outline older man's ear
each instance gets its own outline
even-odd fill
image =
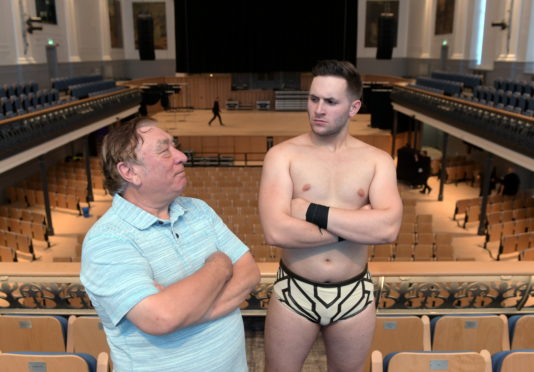
[[[124,180],[131,184],[135,185],[139,185],[140,184],[140,180],[132,164],[130,164],[126,162],[120,162],[117,164],[117,168],[118,172]]]

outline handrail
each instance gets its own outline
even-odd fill
[[[368,268],[372,275],[389,277],[404,276],[425,276],[429,277],[454,276],[499,276],[534,275],[534,266],[531,261],[512,261],[508,262],[502,261],[438,261],[422,262],[368,262]],[[81,264],[77,262],[68,263],[62,262],[0,262],[0,283],[8,277],[32,277],[55,278],[64,276],[78,277]],[[275,277],[279,264],[275,262],[258,262],[262,277]]]
[[[257,164],[250,164],[250,162],[255,162],[262,161],[265,154],[265,152],[190,152],[185,151],[189,158],[185,166],[197,167],[210,166],[247,167],[255,167],[260,166]],[[262,160],[256,160],[250,159],[252,155],[261,156]],[[237,161],[240,164],[236,164]]]
[[[534,313],[534,265],[530,262],[370,262],[368,266],[373,277],[375,297],[377,301],[377,312],[383,314],[499,313],[506,314]],[[51,263],[47,262],[19,263],[0,263],[0,313],[94,314],[95,312],[79,279],[80,263]],[[278,265],[274,262],[258,263],[261,274],[261,281],[241,309],[244,315],[265,315]]]

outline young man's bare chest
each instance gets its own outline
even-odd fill
[[[313,202],[341,208],[357,208],[369,203],[369,187],[374,174],[374,161],[366,151],[356,149],[343,151],[338,153],[329,153],[325,151],[315,151],[309,148],[304,148],[292,158],[290,166],[290,175],[293,182],[293,198],[299,197]]]

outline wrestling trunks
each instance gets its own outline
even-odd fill
[[[325,326],[355,316],[366,308],[374,299],[374,286],[367,268],[360,274],[343,282],[333,283],[316,283],[291,272],[281,260],[273,290],[279,301],[298,314],[313,322]]]

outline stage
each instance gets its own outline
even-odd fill
[[[300,112],[269,111],[253,110],[224,110],[221,114],[225,126],[220,126],[217,118],[213,121],[211,126],[207,125],[212,116],[211,110],[193,110],[191,111],[163,111],[153,115],[171,135],[182,136],[241,136],[245,135],[254,136],[294,136],[304,133],[309,130],[307,112]],[[352,135],[357,136],[375,135],[380,136],[390,136],[390,131],[370,127],[370,114],[358,114],[351,122],[349,130]]]

